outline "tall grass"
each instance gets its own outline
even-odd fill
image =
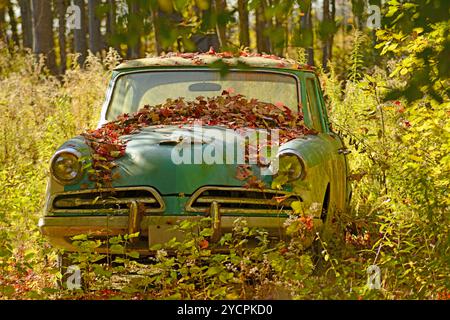
[[[339,131],[352,152],[349,156],[354,191],[351,211],[342,217],[346,244],[335,247],[335,255],[340,256],[342,274],[348,274],[344,282],[348,285],[352,268],[363,270],[372,264],[381,267],[383,286],[379,294],[385,298],[436,298],[446,296],[450,287],[450,237],[449,233],[450,217],[450,200],[448,193],[450,182],[450,125],[448,118],[450,111],[450,101],[440,104],[428,97],[410,104],[403,101],[383,101],[383,97],[389,88],[401,87],[402,79],[388,76],[390,70],[376,67],[366,71],[359,81],[354,75],[344,83],[338,81],[333,71],[323,77],[331,109],[331,116],[335,130]],[[371,239],[364,243],[365,233]],[[387,63],[395,67],[395,61]],[[358,51],[352,54],[358,57]],[[363,293],[368,289],[361,288]]]
[[[67,139],[89,128],[96,127],[110,72],[110,67],[116,63],[118,57],[112,52],[108,55],[105,65],[94,56],[89,56],[85,70],[73,64],[62,80],[52,76],[44,69],[43,57],[37,62],[31,53],[10,52],[6,46],[0,43],[0,251],[0,269],[10,263],[14,257],[27,255],[31,262],[43,256],[37,247],[45,245],[37,230],[37,221],[42,211],[48,170],[48,162],[53,152]],[[37,268],[36,263],[32,268]]]

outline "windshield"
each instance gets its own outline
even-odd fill
[[[146,105],[154,106],[165,102],[169,98],[174,99],[183,97],[187,100],[194,100],[197,96],[212,97],[221,95],[222,91],[226,90],[232,94],[240,94],[249,99],[254,98],[264,102],[276,104],[282,104],[297,112],[299,103],[297,82],[294,76],[276,73],[245,71],[232,71],[223,76],[217,71],[210,70],[198,71],[176,71],[143,72],[126,74],[119,77],[116,82],[105,120],[111,121],[123,113],[132,113]]]

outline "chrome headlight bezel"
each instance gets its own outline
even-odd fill
[[[56,180],[59,183],[63,185],[70,185],[78,182],[82,175],[82,164],[80,160],[81,158],[81,153],[77,150],[73,148],[63,148],[65,149],[58,150],[52,157],[50,161],[50,171],[52,178]],[[58,171],[55,167],[56,162],[64,156],[73,157],[72,164],[75,164],[72,171],[73,173],[71,177],[63,177],[57,174],[57,170]]]
[[[301,169],[297,172],[292,172],[292,176],[288,176],[288,181],[286,182],[290,183],[299,180],[304,180],[306,176],[306,172],[305,163],[301,156],[291,151],[285,151],[287,152],[280,153],[278,156],[279,166],[281,170],[282,160],[282,159],[288,157],[293,157],[294,160],[295,158],[298,163],[297,168]]]

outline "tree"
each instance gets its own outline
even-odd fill
[[[220,45],[222,49],[226,47],[227,42],[227,38],[226,27],[228,21],[227,14],[227,5],[226,0],[215,0],[215,11],[214,13],[216,21],[217,33],[219,39]]]
[[[192,36],[191,39],[194,43],[197,51],[202,52],[207,52],[211,47],[215,49],[213,50],[219,51],[221,45],[221,41],[217,32],[216,25],[216,15],[214,11],[213,4],[212,0],[202,2],[197,2],[194,11],[196,16],[200,22],[196,31]],[[222,40],[225,42],[227,40]]]
[[[7,5],[8,12],[9,22],[11,29],[11,35],[12,33],[11,39],[15,46],[20,46],[20,44],[17,27],[17,21],[15,16],[14,9],[12,2],[9,0],[8,0]]]
[[[300,7],[303,15],[301,19],[301,39],[300,43],[306,48],[308,59],[308,64],[314,67],[314,36],[312,18],[312,0],[308,0],[300,3]]]
[[[26,48],[32,48],[33,46],[33,28],[32,24],[31,5],[30,0],[19,0],[20,11],[21,19],[22,39],[23,47]]]
[[[119,48],[116,44],[114,40],[114,37],[116,33],[116,8],[115,1],[113,0],[108,0],[107,3],[107,11],[106,32],[106,40],[108,44],[108,45],[112,46],[119,52],[120,52]]]
[[[322,52],[323,50],[322,61],[322,66],[324,70],[327,70],[328,61],[331,61],[332,57],[332,52],[334,36],[337,30],[335,19],[335,12],[336,14],[335,5],[335,0],[323,0],[323,20],[321,24],[321,36],[323,45]]]
[[[255,19],[256,21],[255,26],[257,45],[257,49],[259,52],[270,53],[271,51],[271,45],[269,37],[267,35],[267,31],[270,27],[266,19],[265,14],[266,9],[267,5],[266,0],[259,0],[255,9]]]
[[[289,20],[292,15],[293,5],[294,0],[286,0],[276,1],[270,0],[269,3],[268,14],[266,14],[266,18],[269,22],[269,26],[268,31],[270,37],[270,41],[272,52],[280,56],[284,54],[286,48],[289,41]]]
[[[250,45],[249,24],[249,13],[246,0],[238,0],[237,5],[238,5],[239,21],[239,38],[240,46],[247,47],[251,46]]]
[[[7,42],[6,35],[6,29],[5,12],[5,7],[4,3],[0,2],[0,41]]]
[[[166,2],[164,1],[155,1],[151,3],[151,10],[154,34],[155,38],[155,48],[158,55],[165,51],[166,52],[173,50],[173,44],[179,40],[183,42],[187,47],[190,41],[188,39],[189,32],[186,32],[187,29],[183,29],[178,26],[184,21],[181,13],[176,11],[173,6],[171,1]],[[192,49],[190,44],[189,49]],[[164,4],[164,7],[160,6]]]
[[[87,54],[86,28],[86,21],[85,4],[84,0],[74,0],[74,5],[79,7],[80,11],[80,19],[81,21],[80,28],[74,28],[74,51],[79,54],[77,61],[79,65],[83,65],[85,61]]]
[[[100,0],[88,0],[88,4],[89,36],[89,48],[92,53],[96,55],[100,52],[103,46],[100,28],[101,22],[96,12],[101,2]]]
[[[34,32],[33,39],[33,52],[38,55],[44,54],[46,58],[46,65],[51,72],[55,74],[57,73],[56,66],[54,45],[53,41],[52,16],[52,7],[50,1],[32,0],[33,22],[33,28]]]
[[[127,0],[128,7],[127,28],[127,57],[131,59],[139,58],[140,54],[141,46],[141,36],[143,28],[143,20],[141,14],[140,8],[140,4],[138,0]]]
[[[360,30],[362,30],[364,26],[364,18],[365,4],[366,0],[352,0],[352,12],[354,16],[355,20],[355,26]]]
[[[152,14],[152,18],[154,34],[155,50],[158,56],[159,55],[163,52],[163,49],[160,41],[161,39],[160,25],[159,18],[160,12],[159,8],[155,5],[151,10]]]
[[[58,40],[60,56],[60,71],[59,69],[60,74],[64,74],[66,70],[67,59],[66,46],[66,22],[65,15],[67,10],[68,2],[67,0],[56,0],[56,9],[58,17]]]

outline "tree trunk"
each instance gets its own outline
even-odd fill
[[[264,52],[263,47],[263,40],[264,24],[261,15],[261,9],[256,7],[255,12],[255,28],[257,47],[257,51],[260,53]]]
[[[180,13],[173,10],[171,11],[167,8],[163,8],[167,11],[162,10],[158,3],[151,7],[152,15],[152,19],[155,38],[155,50],[159,56],[163,51],[168,52],[173,50],[173,45],[163,39],[162,35],[169,33],[171,29],[183,22],[183,18]]]
[[[57,74],[56,66],[54,46],[53,38],[52,19],[52,9],[50,1],[32,0],[32,4],[34,32],[33,52],[38,55],[43,53],[46,57],[46,65],[53,74]]]
[[[129,12],[128,17],[128,26],[127,30],[128,34],[127,45],[127,57],[130,59],[135,59],[140,57],[141,41],[141,34],[143,26],[142,19],[140,11],[139,3],[135,0],[129,0],[128,3]]]
[[[257,50],[261,53],[271,53],[270,46],[270,42],[269,38],[265,34],[266,29],[267,31],[268,25],[265,16],[265,9],[266,5],[265,0],[261,0],[260,5],[256,8],[255,13],[255,18],[256,22],[255,26],[256,30],[257,46]]]
[[[31,5],[30,0],[19,0],[20,11],[21,19],[22,39],[23,47],[26,48],[32,48],[33,46],[33,31],[32,20]]]
[[[334,37],[337,30],[336,28],[335,30],[336,23],[335,19],[336,13],[336,5],[335,0],[330,0],[331,2],[331,8],[330,19],[333,25],[333,31],[330,35],[328,43],[328,47],[329,59],[331,62],[333,57],[332,50],[334,41]]]
[[[14,13],[14,9],[13,5],[10,0],[7,3],[8,13],[10,26],[11,28],[11,38],[15,46],[20,46],[20,43],[17,28],[17,21]]]
[[[377,31],[374,27],[371,32],[372,44],[373,48],[372,51],[372,55],[374,59],[378,59],[376,58],[379,57],[380,52],[379,50],[375,48],[377,44],[377,38],[376,33]],[[368,4],[371,5],[375,5],[379,7],[380,8],[382,7],[382,3],[381,0],[369,0]]]
[[[322,19],[323,17],[322,24],[325,26],[323,31],[322,38],[323,36],[322,43],[322,53],[323,51],[322,58],[322,66],[323,70],[327,71],[327,65],[328,61],[330,58],[329,46],[330,32],[329,28],[330,18],[330,4],[329,0],[323,0],[323,14]]]
[[[103,46],[100,28],[101,22],[99,17],[97,16],[96,11],[102,1],[98,0],[88,0],[88,4],[89,26],[89,48],[94,55],[97,55],[101,50]]]
[[[355,20],[356,27],[360,30],[362,30],[364,26],[363,15],[364,15],[365,7],[365,0],[352,0],[352,12],[354,16]]]
[[[249,25],[249,13],[246,0],[238,0],[239,25],[239,36],[240,46],[243,47],[250,47]]]
[[[227,43],[226,28],[226,21],[225,21],[219,17],[225,14],[227,9],[227,5],[226,0],[215,0],[215,9],[216,17],[217,23],[216,21],[217,33],[218,37],[222,50],[226,47]]]
[[[6,34],[6,30],[5,13],[5,9],[4,7],[0,7],[0,41],[7,43]]]
[[[108,6],[108,11],[106,29],[106,36],[107,44],[115,49],[120,55],[121,52],[120,47],[121,46],[116,43],[115,37],[116,33],[116,7],[115,0],[107,0]]]
[[[314,47],[313,49],[314,41],[314,37],[312,19],[312,5],[311,1],[310,1],[303,16],[301,20],[302,26],[302,32],[304,33],[304,37],[308,40],[306,46],[306,50],[308,58],[308,62],[307,63],[312,66],[314,66]]]
[[[67,10],[68,2],[67,0],[56,0],[56,9],[57,11],[59,24],[58,29],[58,40],[60,52],[60,71],[59,69],[60,74],[64,74],[66,70],[67,61],[66,44],[66,22],[65,15]]]
[[[193,34],[190,39],[195,45],[196,51],[201,52],[207,52],[212,47],[216,52],[220,50],[221,42],[218,34],[217,25],[213,23],[214,21],[215,8],[212,0],[205,1],[209,4],[203,7],[195,6],[194,11],[196,15],[201,22],[200,27],[197,33]]]
[[[115,26],[116,14],[115,4],[114,0],[109,0],[107,1],[108,5],[108,11],[106,27],[106,32],[108,35],[112,35],[113,34],[115,30]]]
[[[160,28],[160,24],[159,17],[160,11],[159,9],[154,7],[153,9],[152,7],[152,19],[154,32],[155,40],[155,48],[157,55],[162,55],[160,54],[164,51],[163,50],[161,43]]]
[[[86,13],[84,0],[74,0],[74,4],[80,8],[80,17],[81,21],[80,28],[74,29],[74,51],[79,54],[77,61],[80,66],[83,66],[86,59],[87,53],[86,29]]]
[[[282,37],[280,37],[271,41],[272,47],[272,49],[276,55],[281,56],[283,56],[284,52],[285,47],[286,48],[288,36],[287,35],[287,20],[284,24],[283,20],[288,18],[283,17],[285,18],[284,19],[276,15],[275,20],[275,27],[277,31],[281,31]]]

